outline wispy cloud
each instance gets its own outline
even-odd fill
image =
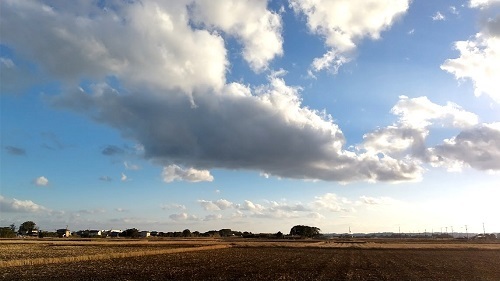
[[[112,181],[112,178],[108,176],[101,176],[100,175],[99,180],[103,181],[108,182]]]
[[[138,165],[131,163],[125,161],[124,163],[125,169],[130,170],[138,170],[142,168]]]
[[[26,155],[26,150],[22,148],[14,146],[5,146],[4,148],[9,154],[18,156],[22,156]]]
[[[439,11],[437,12],[432,16],[432,20],[435,21],[442,21],[446,20],[446,17]]]
[[[185,205],[179,204],[163,204],[162,206],[161,204],[161,209],[166,210],[170,210],[174,209],[185,210],[187,209]]]
[[[125,151],[125,150],[117,146],[113,145],[108,145],[102,149],[101,152],[104,155],[110,156],[119,154],[123,154]]]

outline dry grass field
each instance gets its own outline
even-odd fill
[[[337,240],[317,241],[312,240],[290,241],[252,240],[234,239],[230,240],[198,239],[174,240],[153,240],[75,241],[74,240],[33,240],[28,242],[20,240],[0,241],[0,279],[5,280],[267,280],[500,280],[500,243],[479,243],[448,241],[387,240],[383,239],[341,241]]]

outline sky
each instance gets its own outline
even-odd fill
[[[0,0],[0,96],[1,108],[0,225],[6,226],[32,220],[42,229],[130,229],[166,231],[230,229],[255,232],[288,232],[292,226],[301,224],[319,227],[323,233],[372,232],[484,232],[500,232],[498,201],[500,197],[500,22],[500,0],[435,1],[399,0],[283,0],[77,1],[34,1]]]

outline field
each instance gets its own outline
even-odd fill
[[[0,279],[5,280],[182,280],[500,280],[500,243],[477,243],[461,241],[445,241],[393,240],[377,239],[341,241],[337,240],[317,241],[311,240],[289,241],[277,241],[232,239],[138,240],[133,241],[121,240],[103,241],[45,240],[0,240]]]

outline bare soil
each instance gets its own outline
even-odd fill
[[[70,262],[24,266],[13,266],[0,268],[0,280],[7,280],[500,280],[500,248],[496,245],[491,246],[463,244],[460,248],[456,243],[446,247],[437,242],[432,249],[428,244],[424,247],[403,247],[404,243],[390,247],[386,244],[382,247],[377,243],[368,242],[364,243],[327,243],[323,242],[309,243],[292,242],[287,243],[275,242],[262,243],[250,242],[217,242],[230,244],[230,248],[212,250],[119,258],[80,262]],[[145,249],[138,246],[132,249],[144,251]],[[0,244],[0,251],[4,245]]]

